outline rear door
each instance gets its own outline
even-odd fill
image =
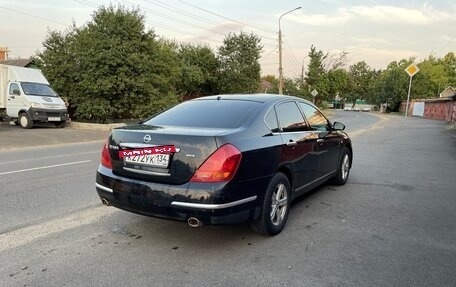
[[[275,107],[282,137],[282,162],[288,163],[292,170],[293,176],[293,189],[297,192],[315,179],[315,171],[317,163],[317,157],[315,152],[316,138],[314,134],[308,131],[308,127],[300,111],[296,102],[292,101],[288,101],[277,104]]]

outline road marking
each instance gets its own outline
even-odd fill
[[[0,153],[3,152],[13,151],[24,150],[29,150],[42,149],[49,148],[73,146],[83,145],[90,144],[100,143],[100,149],[101,151],[102,143],[106,143],[106,139],[102,140],[96,140],[79,143],[65,143],[53,144],[41,145],[30,147],[29,146],[23,147],[0,147]]]
[[[27,169],[18,170],[14,171],[4,172],[0,173],[0,176],[5,175],[17,173],[32,171],[46,169],[58,167],[67,166],[73,165],[87,163],[92,161],[90,160],[87,160],[83,161],[71,162],[69,163],[59,164],[47,166],[33,168]]]
[[[371,131],[385,127],[383,125],[385,121],[390,120],[390,119],[384,116],[376,114],[369,114],[375,116],[381,118],[379,119],[381,120],[366,128],[357,129],[357,130],[351,132],[347,132],[350,138],[354,138],[366,132]]]
[[[95,222],[99,222],[102,218],[111,215],[120,210],[113,208],[108,208],[104,206],[99,206],[92,208],[86,209],[69,215],[62,218],[57,219],[30,226],[0,234],[0,252],[9,249],[15,248],[29,244],[34,241],[52,235],[52,234],[87,225]]]
[[[25,162],[37,161],[45,159],[51,159],[64,158],[76,156],[82,156],[92,154],[101,154],[101,151],[91,151],[89,152],[84,152],[68,154],[60,155],[49,156],[39,157],[35,157],[27,159],[23,159],[11,161],[0,162],[0,165],[7,165]]]
[[[356,116],[352,118],[344,121],[342,122],[344,123],[359,119],[360,118],[359,115],[354,115]]]

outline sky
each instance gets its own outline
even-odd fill
[[[347,51],[347,66],[363,60],[371,67],[377,69],[385,69],[390,62],[413,57],[419,62],[431,56],[442,57],[450,52],[456,52],[456,0],[418,1],[332,0],[299,1],[285,0],[126,0],[119,1],[89,0],[0,0],[0,47],[9,47],[9,59],[18,58],[27,58],[42,50],[42,44],[50,30],[65,31],[73,22],[79,28],[91,21],[93,12],[101,5],[120,4],[126,7],[140,9],[145,16],[147,29],[152,29],[160,36],[180,42],[188,42],[208,45],[215,50],[223,44],[223,38],[232,33],[251,32],[261,37],[263,48],[262,56],[260,61],[263,75],[271,74],[278,75],[279,62],[278,35],[280,15],[299,7],[303,7],[283,16],[280,21],[280,25],[283,37],[282,54],[284,76],[289,77],[298,77],[307,67],[309,60],[307,56],[312,45],[333,57]]]

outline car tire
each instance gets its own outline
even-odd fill
[[[291,200],[291,187],[286,175],[282,173],[276,173],[271,180],[269,184],[263,201],[260,217],[251,223],[252,229],[256,232],[263,235],[275,235],[281,232],[285,226],[289,212]]]
[[[345,146],[342,152],[336,176],[332,179],[332,183],[336,185],[343,185],[347,182],[350,171],[351,165],[351,158],[349,149]]]
[[[31,129],[33,126],[33,122],[27,113],[23,112],[24,113],[19,114],[18,122],[19,122],[22,128],[27,129]]]
[[[56,122],[55,125],[56,128],[64,128],[66,124],[66,121],[59,121],[61,122]]]

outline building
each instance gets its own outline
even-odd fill
[[[35,68],[37,67],[34,60],[32,59],[27,59],[17,58],[19,59],[14,59],[0,60],[0,64],[15,66],[31,68]]]
[[[409,104],[408,115],[422,117],[426,118],[431,119],[441,120],[449,122],[456,122],[456,89],[450,86],[440,93],[438,98],[418,99],[411,100]],[[401,112],[405,112],[406,108],[406,101],[402,101],[400,109]]]
[[[453,96],[456,95],[456,88],[454,88],[450,86],[448,87],[439,94],[439,97],[442,98],[448,98]]]

